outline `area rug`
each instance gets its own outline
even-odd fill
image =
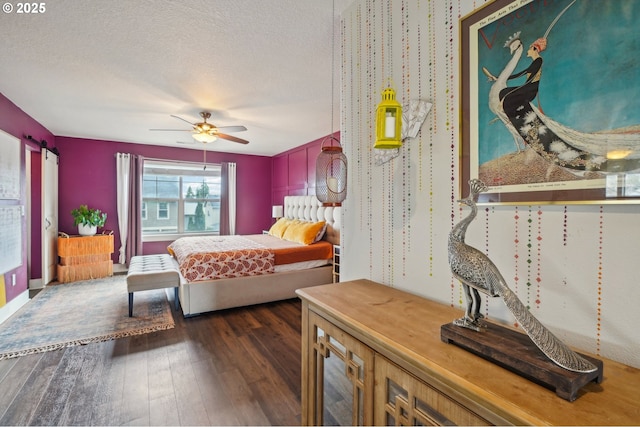
[[[128,295],[125,276],[114,276],[102,279],[97,279],[47,286],[5,322],[0,325],[0,360],[30,354],[54,350],[66,347],[110,340],[128,336],[137,335],[173,328],[175,324],[164,289],[134,293],[134,317],[128,317]]]

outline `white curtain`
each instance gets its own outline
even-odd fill
[[[117,209],[118,223],[121,245],[119,251],[119,264],[126,264],[126,256],[125,252],[127,239],[129,203],[130,199],[129,195],[130,183],[131,179],[130,170],[131,155],[126,153],[116,153],[117,180]]]
[[[229,202],[228,206],[229,212],[229,230],[231,235],[234,235],[236,230],[236,163],[230,162],[228,165],[228,192]]]

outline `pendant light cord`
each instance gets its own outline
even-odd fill
[[[331,65],[331,124],[330,133],[332,142],[331,145],[333,145],[334,121],[334,88],[335,60],[334,55],[335,49],[335,0],[332,0],[332,30]]]

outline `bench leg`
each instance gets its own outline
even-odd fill
[[[179,301],[179,287],[175,287],[174,290],[174,300],[175,310],[178,311],[179,311],[180,304]]]
[[[129,292],[129,317],[132,317],[133,307],[133,292]]]

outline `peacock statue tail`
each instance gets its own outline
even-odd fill
[[[501,296],[505,304],[523,329],[539,349],[550,359],[563,368],[571,371],[583,373],[593,372],[597,370],[596,366],[573,351],[552,333],[533,316],[524,304],[520,301],[515,293],[508,287],[503,287]]]
[[[471,213],[454,226],[449,235],[449,261],[451,270],[455,277],[462,283],[467,301],[467,305],[464,317],[456,320],[453,324],[478,331],[483,330],[483,315],[479,312],[481,299],[479,292],[494,297],[501,297],[509,310],[536,346],[552,361],[563,368],[574,372],[587,373],[596,371],[597,367],[573,351],[555,336],[537,320],[509,287],[495,264],[483,253],[477,249],[465,243],[465,236],[468,225],[475,219],[477,212],[476,199],[478,194],[488,188],[480,180],[474,179],[469,182],[470,186],[470,192],[469,196],[459,201],[471,207]]]

